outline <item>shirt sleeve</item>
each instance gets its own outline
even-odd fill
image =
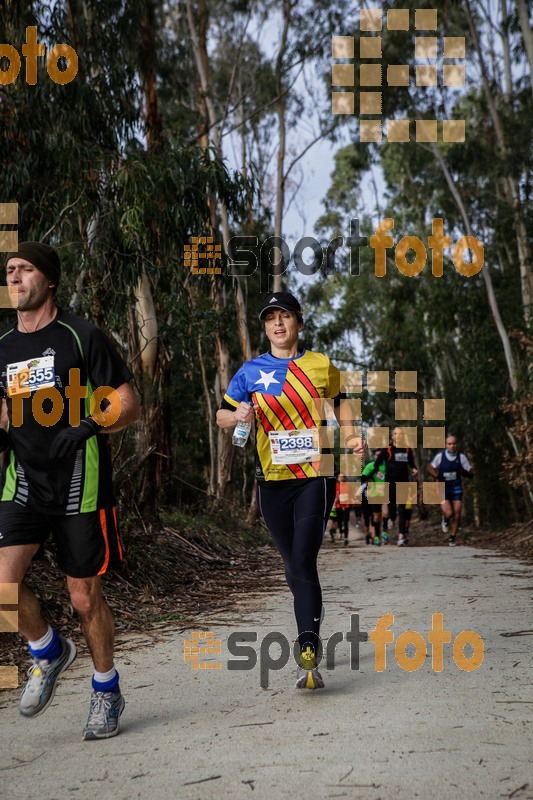
[[[110,386],[115,389],[132,379],[133,375],[106,335],[99,328],[94,328],[91,332],[86,351],[88,377],[94,389],[101,386]]]
[[[326,392],[326,397],[331,398],[337,398],[340,392],[340,372],[337,368],[328,357],[328,372]]]
[[[234,411],[242,401],[249,401],[249,393],[247,387],[244,364],[238,371],[232,379],[224,396],[224,400],[228,405],[224,406],[225,408],[229,408]]]
[[[472,471],[472,467],[470,463],[466,457],[462,452],[460,455],[460,463],[463,469],[467,471]]]
[[[375,460],[374,465],[374,473],[378,471],[380,466],[385,462],[386,458],[386,451],[382,450],[377,459]]]
[[[437,470],[439,469],[442,458],[442,451],[435,456],[431,462],[431,466],[435,469]]]

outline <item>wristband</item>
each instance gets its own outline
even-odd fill
[[[101,426],[91,417],[81,419],[80,424],[84,423],[90,427],[94,436],[101,430]]]

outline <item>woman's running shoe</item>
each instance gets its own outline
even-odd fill
[[[381,541],[383,545],[388,544],[389,542],[389,537],[387,533],[383,533],[381,537]]]
[[[298,667],[297,676],[296,688],[301,689],[315,689],[324,688],[324,682],[317,668],[316,663],[315,655],[311,647],[307,647],[300,657],[300,666]]]
[[[381,541],[379,536],[375,536],[373,540],[373,544],[376,546],[380,546],[381,545]]]

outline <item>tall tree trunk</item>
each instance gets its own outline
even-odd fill
[[[283,28],[276,63],[275,74],[277,97],[276,108],[278,123],[279,138],[277,160],[276,203],[274,236],[281,239],[282,235],[283,215],[285,199],[285,149],[286,145],[285,118],[285,111],[286,101],[282,87],[283,79],[284,56],[286,51],[290,18],[292,8],[291,0],[283,0],[282,4],[283,12]],[[279,292],[282,288],[282,279],[281,274],[283,267],[281,249],[279,255],[280,261],[274,272],[272,291]]]
[[[187,15],[191,40],[207,115],[206,126],[208,122],[210,132],[218,155],[222,156],[222,144],[217,122],[214,106],[208,93],[209,86],[208,77],[208,58],[206,41],[207,23],[205,17],[200,23],[200,29],[203,33],[204,40],[199,38],[194,21],[192,9],[191,0],[187,0]],[[240,282],[237,277],[236,296],[237,317],[243,357],[245,361],[251,360],[251,347],[248,328],[246,320],[244,299]],[[223,201],[219,201],[219,206],[224,248],[227,253],[230,236],[227,209]],[[207,13],[203,2],[199,10]]]
[[[530,80],[532,93],[533,93],[533,33],[529,19],[528,9],[524,0],[516,0],[517,8],[525,47],[528,59],[529,65]]]
[[[515,393],[518,386],[517,370],[507,331],[502,321],[488,266],[484,265],[481,272],[485,285],[490,309],[501,340],[507,365],[510,384]],[[471,224],[458,189],[436,144],[432,142],[432,151],[444,175],[453,197],[459,209],[468,236],[473,236]]]
[[[187,0],[187,16],[193,51],[197,68],[202,96],[202,107],[207,115],[204,124],[206,128],[208,127],[218,154],[222,156],[222,146],[214,106],[209,96],[207,38],[208,21],[206,5],[202,2],[199,7],[200,21],[198,34],[194,21],[191,0]],[[217,496],[224,497],[231,482],[231,470],[233,459],[233,449],[230,438],[227,433],[219,429],[217,438],[218,464],[217,477]],[[229,351],[227,343],[221,339],[220,335],[216,334],[216,360],[220,401],[229,384],[231,377]],[[237,278],[235,303],[236,307],[239,334],[244,361],[251,359],[251,344],[246,320],[244,299],[239,279]],[[227,253],[230,235],[227,210],[224,202],[219,200],[219,206],[224,247]],[[214,308],[221,311],[224,306],[224,298],[218,281],[214,278],[212,286]],[[217,226],[212,202],[212,227]]]
[[[155,511],[158,504],[166,500],[172,466],[170,442],[170,412],[168,400],[168,380],[170,369],[169,358],[160,340],[157,315],[149,276],[143,266],[142,272],[134,289],[135,305],[134,313],[130,313],[130,348],[135,357],[134,368],[141,397],[142,416],[135,432],[139,467],[138,488],[139,493],[138,506]],[[157,147],[161,132],[161,120],[157,106],[157,93],[155,87],[155,12],[154,3],[148,0],[143,27],[142,61],[143,67],[142,97],[147,149],[150,151]]]
[[[509,175],[503,177],[504,190],[511,206],[518,251],[522,293],[523,313],[526,324],[530,326],[533,321],[533,274],[532,255],[527,231],[524,220],[524,216],[521,204],[519,187],[514,177]],[[467,12],[470,29],[481,68],[483,87],[501,153],[505,157],[508,153],[502,121],[498,113],[494,97],[491,91],[477,30],[474,23],[469,0],[465,0],[465,5]]]
[[[505,88],[505,94],[507,102],[510,102],[512,93],[512,86],[511,55],[508,28],[509,28],[509,18],[507,10],[507,0],[501,0],[501,10],[502,14],[501,29],[501,35],[504,60]]]
[[[207,381],[201,341],[201,336],[198,336],[197,342],[200,366],[202,377],[202,383],[206,400],[208,432],[209,436],[210,460],[209,483],[209,494],[214,496],[216,492],[216,483],[215,479],[216,473],[216,449],[214,435],[214,416],[209,389]]]

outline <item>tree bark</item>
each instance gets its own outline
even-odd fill
[[[533,92],[533,33],[529,19],[528,11],[524,0],[516,0],[517,8],[525,47],[529,64],[530,79],[532,94]]]
[[[515,393],[518,387],[518,376],[508,334],[502,321],[490,274],[486,264],[481,271],[485,286],[490,309],[501,340],[507,365],[510,384]],[[432,150],[439,165],[444,175],[453,197],[459,209],[468,236],[473,236],[472,228],[458,189],[436,144],[432,142]]]
[[[511,206],[518,251],[521,282],[523,312],[526,325],[531,326],[533,319],[533,276],[532,255],[527,231],[521,206],[519,186],[513,176],[504,176],[503,181],[505,193]],[[469,0],[465,0],[465,5],[467,12],[470,29],[481,68],[482,78],[482,84],[502,156],[506,156],[508,153],[502,121],[498,113],[494,97],[491,91],[479,39],[472,15]]]
[[[286,140],[285,123],[285,106],[286,102],[284,93],[282,89],[282,75],[287,44],[288,32],[292,7],[291,0],[283,0],[282,6],[283,10],[283,28],[276,62],[275,75],[277,96],[276,109],[278,121],[279,140],[277,158],[276,205],[274,232],[274,236],[281,239],[282,235],[283,216],[285,197],[285,184],[286,178],[284,169]],[[280,249],[280,260],[274,271],[272,290],[278,293],[282,288],[282,279],[281,274],[285,266],[282,262],[282,253]]]

